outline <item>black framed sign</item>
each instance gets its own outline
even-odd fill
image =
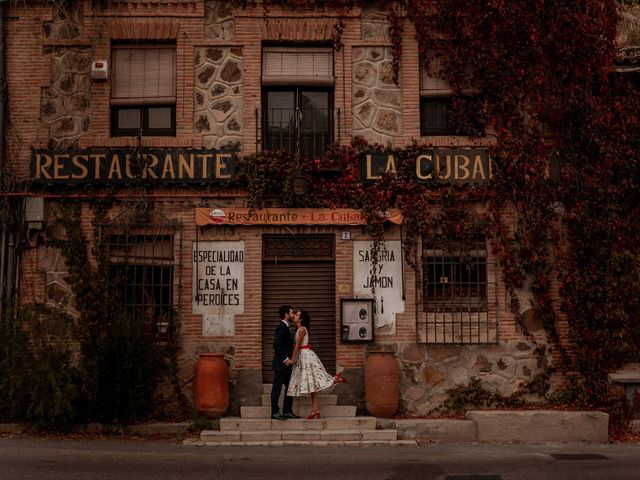
[[[373,342],[374,338],[374,320],[375,299],[341,299],[341,341],[357,343]]]

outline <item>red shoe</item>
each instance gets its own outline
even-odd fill
[[[334,383],[338,384],[339,383],[348,383],[346,378],[345,378],[339,373],[337,373],[334,378]]]
[[[314,419],[319,419],[320,417],[320,411],[318,410],[312,410],[308,416],[305,418],[309,420]]]

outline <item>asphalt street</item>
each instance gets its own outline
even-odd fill
[[[389,480],[533,480],[543,479],[574,480],[640,479],[640,444],[581,445],[481,445],[477,444],[425,445],[414,447],[345,447],[341,448],[287,447],[206,447],[184,446],[166,441],[82,440],[46,440],[23,438],[0,438],[0,480],[180,480],[187,479],[210,480],[243,479],[268,480],[272,479]]]

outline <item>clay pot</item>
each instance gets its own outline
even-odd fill
[[[210,418],[220,418],[226,411],[229,404],[228,371],[228,365],[223,353],[202,353],[195,367],[195,402],[197,413]]]
[[[370,415],[377,417],[384,417],[389,418],[393,416],[397,410],[399,401],[399,368],[393,352],[371,352],[368,356],[365,368],[365,406]]]

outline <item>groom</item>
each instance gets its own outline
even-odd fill
[[[293,315],[293,308],[289,305],[282,305],[279,310],[280,322],[276,329],[273,343],[274,353],[272,368],[275,373],[271,393],[271,419],[282,420],[300,418],[292,413],[293,398],[286,395],[291,375],[291,367],[292,363],[291,359],[294,344],[293,337],[289,328],[289,321]],[[285,389],[285,394],[283,406],[283,413],[280,415],[278,402],[283,385]]]

